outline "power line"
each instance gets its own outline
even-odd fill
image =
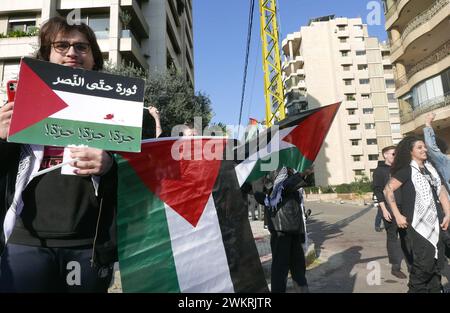
[[[238,128],[239,126],[238,135],[238,139],[240,134],[240,129],[242,114],[243,105],[244,101],[246,84],[249,53],[251,42],[252,28],[253,20],[254,4],[254,0],[250,0],[250,7],[248,21],[247,45],[246,50],[245,62],[243,79],[242,90],[240,108],[239,119]]]

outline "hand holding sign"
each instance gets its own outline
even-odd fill
[[[8,103],[4,106],[0,107],[0,139],[5,140],[6,140],[11,120],[12,112],[14,104],[15,103],[11,102],[9,103]]]
[[[99,176],[104,174],[109,171],[113,163],[111,156],[103,150],[92,148],[74,147],[69,149],[71,153],[70,155],[72,159],[76,159],[77,161],[72,162],[70,166],[76,167],[75,174],[80,175],[95,175]]]

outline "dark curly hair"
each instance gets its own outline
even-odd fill
[[[93,70],[99,71],[103,69],[103,57],[94,32],[89,26],[84,23],[69,25],[66,18],[57,16],[50,19],[41,27],[39,34],[39,48],[35,57],[40,60],[49,61],[52,43],[60,33],[67,34],[75,30],[85,35],[90,45],[94,60],[94,65]]]
[[[423,141],[423,139],[417,136],[407,136],[400,141],[397,146],[395,152],[395,156],[394,161],[391,168],[391,174],[393,175],[401,169],[410,165],[412,159],[411,154],[414,146],[417,141]]]

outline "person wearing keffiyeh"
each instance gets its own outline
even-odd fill
[[[395,219],[399,228],[406,228],[406,240],[411,250],[412,262],[408,284],[409,292],[437,293],[442,291],[441,278],[441,272],[445,264],[443,236],[448,227],[450,219],[450,205],[447,192],[443,186],[436,170],[427,159],[427,149],[423,140],[414,136],[407,136],[398,144],[394,161],[391,171],[392,177],[384,189],[385,198],[392,210]],[[402,206],[400,211],[395,201],[394,190],[401,190]]]
[[[308,292],[308,287],[305,274],[306,270],[306,266],[304,253],[302,245],[306,240],[305,213],[302,204],[302,200],[298,189],[306,185],[306,176],[312,173],[312,168],[302,173],[297,173],[291,168],[283,167],[282,169],[273,172],[268,175],[265,182],[266,188],[270,185],[268,194],[264,196],[260,193],[255,192],[255,199],[261,204],[265,204],[265,213],[268,217],[268,228],[271,234],[272,265],[271,270],[271,291],[276,293],[285,292],[286,288],[288,273],[290,270],[293,281],[295,290],[299,292]]]

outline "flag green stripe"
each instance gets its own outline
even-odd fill
[[[115,126],[108,124],[97,123],[51,118],[47,118],[11,136],[8,140],[12,142],[23,143],[31,143],[43,145],[62,146],[67,146],[71,144],[76,145],[85,145],[105,150],[118,151],[131,151],[133,152],[140,151],[141,139],[141,128],[129,126]],[[92,130],[94,134],[98,135],[99,133],[105,136],[100,139],[91,139],[87,137],[88,133],[84,132],[85,129]],[[120,134],[126,137],[130,136],[134,139],[131,141],[119,143],[117,135],[115,134]],[[116,132],[110,135],[109,130],[112,129]],[[82,133],[85,137],[80,136],[80,128]],[[65,135],[57,131],[61,129]],[[67,132],[69,129],[72,133],[71,135]],[[47,130],[52,130],[50,134]],[[51,126],[56,124],[56,127]]]
[[[275,152],[264,158],[258,160],[246,181],[250,182],[262,177],[268,172],[261,169],[261,165],[264,164],[268,166],[273,164],[273,170],[286,166],[295,169],[300,172],[306,169],[312,165],[312,161],[303,156],[299,150],[295,147],[291,147]],[[278,161],[277,158],[277,153],[278,155]]]
[[[180,292],[167,221],[164,203],[144,185],[128,162],[119,156],[118,161],[119,166],[118,203],[118,236],[119,258],[123,292]]]

